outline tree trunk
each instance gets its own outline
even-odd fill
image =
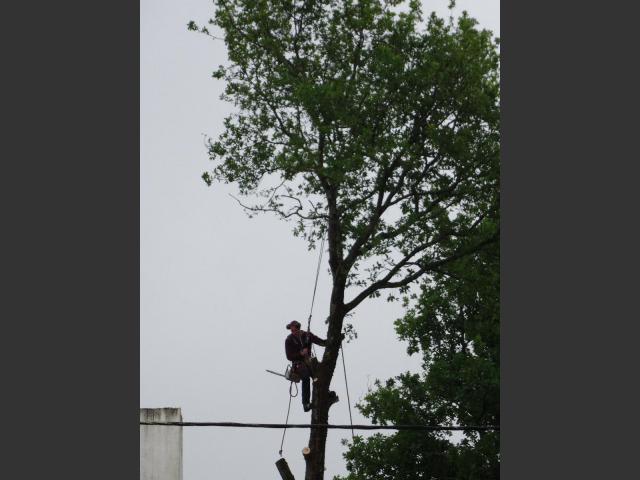
[[[326,193],[329,216],[327,224],[328,229],[327,234],[329,257],[329,264],[333,280],[327,335],[327,341],[322,359],[317,368],[317,381],[313,383],[312,400],[313,407],[311,417],[311,424],[328,424],[329,400],[330,385],[334,372],[342,340],[342,325],[346,313],[344,309],[344,296],[348,271],[344,271],[343,248],[339,209],[337,203],[337,188],[321,178]],[[305,456],[306,467],[305,480],[324,480],[325,462],[325,453],[327,433],[327,428],[311,428],[308,446],[310,450],[309,454]]]
[[[319,364],[318,369],[317,380],[314,384],[312,395],[313,408],[311,418],[311,424],[329,424],[328,415],[331,404],[329,394],[331,381],[333,376],[342,340],[342,326],[345,315],[343,311],[344,284],[334,285],[331,301],[327,342],[322,360]],[[327,428],[311,428],[308,446],[310,450],[309,454],[305,455],[306,467],[305,480],[324,480],[325,462],[325,455],[327,432]]]
[[[310,433],[309,444],[310,454],[305,456],[306,466],[305,480],[323,480],[324,476],[324,467],[327,429],[319,428],[313,428]],[[319,423],[323,424],[328,423],[328,410],[329,408],[327,400],[328,394],[328,386],[325,382],[324,386],[316,384],[315,391],[313,396],[316,403],[317,407],[312,410],[311,423]]]

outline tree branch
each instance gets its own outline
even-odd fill
[[[241,207],[248,211],[260,213],[277,213],[281,218],[286,219],[295,216],[303,220],[312,221],[327,219],[327,215],[322,214],[312,215],[305,215],[301,213],[304,209],[299,199],[288,195],[280,195],[280,196],[293,199],[299,202],[298,206],[287,212],[285,212],[275,207],[269,207],[262,205],[252,206],[246,205],[239,199],[230,193],[229,196],[236,200]]]
[[[397,288],[405,286],[412,282],[424,274],[446,264],[476,252],[485,246],[498,240],[499,234],[499,229],[495,234],[471,247],[458,251],[446,258],[431,262],[422,265],[419,270],[405,277],[401,280],[394,282],[390,281],[407,262],[418,253],[427,247],[423,245],[418,247],[407,256],[393,268],[389,272],[383,279],[375,282],[360,293],[351,301],[345,304],[345,309],[347,312],[352,310],[370,295],[379,290],[384,289]]]

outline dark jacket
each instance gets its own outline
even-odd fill
[[[291,361],[303,361],[304,357],[301,352],[305,348],[311,349],[311,343],[321,346],[326,346],[326,341],[316,336],[310,332],[300,330],[300,337],[293,334],[288,335],[285,341],[285,348],[287,359]]]

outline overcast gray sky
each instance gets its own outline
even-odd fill
[[[266,215],[249,220],[229,194],[236,192],[233,186],[215,184],[208,189],[199,176],[210,167],[203,142],[204,135],[217,136],[231,107],[218,99],[223,84],[211,78],[211,72],[226,59],[223,43],[186,30],[189,19],[204,24],[213,13],[211,0],[141,0],[141,116],[140,199],[141,279],[140,407],[181,407],[185,420],[284,423],[289,396],[288,381],[265,372],[265,368],[283,372],[287,362],[284,355],[285,324],[294,318],[306,325],[313,289],[318,251],[308,251],[305,242],[291,235],[291,225]],[[188,427],[184,428],[184,480],[280,479],[275,467],[282,430]],[[406,345],[396,340],[392,322],[404,312],[399,304],[377,299],[363,302],[351,319],[359,338],[344,346],[352,404],[361,399],[376,378],[385,379],[407,370],[418,371],[419,359],[406,356]],[[457,13],[464,9],[499,36],[499,0],[458,1]],[[309,438],[306,430],[288,430],[283,455],[299,479],[305,470],[301,451]],[[311,330],[324,338],[330,285],[325,263],[320,276]],[[326,480],[345,472],[340,439],[349,437],[350,432],[328,431]],[[330,423],[350,423],[343,378],[340,364],[332,383],[341,400],[330,411]],[[293,399],[290,423],[308,423],[298,398]],[[445,12],[448,0],[424,1],[425,11]],[[353,407],[354,423],[369,423]]]

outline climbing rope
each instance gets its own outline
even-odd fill
[[[310,327],[317,288],[325,241],[325,236],[323,235],[322,237],[319,254],[313,292],[307,326],[307,332],[310,332]],[[340,349],[341,353],[347,398],[352,437],[352,442],[354,438],[354,432],[351,405],[346,370],[346,365],[344,357],[344,351],[341,344]],[[281,456],[288,423],[292,395],[291,394],[291,385],[290,387],[290,392],[289,405],[287,411],[287,415],[283,432],[279,454]],[[312,343],[312,350],[315,357],[315,350]]]
[[[325,236],[323,235],[322,237],[317,268],[313,293],[311,304],[310,311],[308,319],[307,332],[311,331],[310,330],[310,326],[314,304],[317,287],[322,258],[324,250]]]
[[[347,380],[346,368],[344,356],[344,351],[342,345],[340,346],[344,375],[345,383],[345,387],[347,396],[348,408],[351,428],[352,438],[352,442],[354,439],[354,433],[352,415],[351,409],[349,392]]]
[[[283,446],[289,417],[292,397],[293,398],[295,398],[298,394],[298,388],[293,381],[290,383],[289,390],[289,401],[285,423],[279,453],[280,457],[282,457]],[[296,393],[294,396],[292,393],[292,388],[295,384],[296,388]]]
[[[308,319],[307,332],[310,332],[310,326],[315,299],[319,275],[324,248],[325,238],[324,233],[321,242],[318,261],[313,292],[309,316]],[[289,403],[280,447],[279,454],[282,457],[283,446],[287,428],[289,415],[290,413],[291,399],[298,395],[298,386],[292,381],[289,388]],[[292,395],[292,385],[296,386],[296,394]],[[313,355],[315,356],[315,351],[312,344]]]
[[[307,332],[309,333],[316,293],[323,253],[324,252],[325,236],[323,235],[322,237],[319,254],[313,292],[307,326]],[[352,442],[354,438],[354,431],[352,415],[350,398],[347,379],[346,369],[346,365],[344,357],[344,351],[342,345],[340,345],[345,383],[345,384],[352,437]],[[296,395],[292,395],[291,388],[294,382],[291,382],[289,393],[290,393],[286,419],[285,421],[279,453],[281,457],[290,411],[291,399],[298,394],[296,384]],[[315,350],[312,343],[312,350],[315,357]]]
[[[298,396],[298,388],[296,383],[292,381],[292,382],[290,383],[289,390],[290,399]],[[296,393],[294,394],[292,394],[292,387],[293,387],[295,386]]]

